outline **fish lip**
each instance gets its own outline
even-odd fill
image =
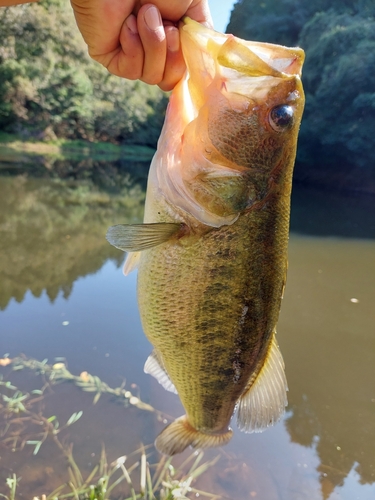
[[[255,73],[260,71],[263,75],[267,75],[276,77],[301,76],[302,68],[305,56],[303,49],[296,47],[290,47],[274,44],[261,42],[247,41],[230,34],[223,34],[205,26],[185,16],[184,16],[179,24],[181,37],[187,37],[198,46],[199,49],[212,57],[219,66],[235,69],[238,64],[238,73]],[[185,50],[184,55],[187,65],[196,63],[190,60],[190,54]],[[237,61],[233,54],[236,55],[236,46],[238,50],[237,57]],[[223,58],[223,53],[228,56]]]

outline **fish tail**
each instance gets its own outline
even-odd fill
[[[196,448],[206,448],[222,446],[228,443],[234,433],[231,429],[219,434],[211,434],[196,430],[189,422],[186,415],[184,415],[167,426],[158,436],[155,441],[155,446],[160,453],[171,456],[181,452],[189,446]]]

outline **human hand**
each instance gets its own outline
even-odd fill
[[[208,5],[208,0],[152,0],[153,4],[140,0],[71,0],[78,26],[88,46],[90,56],[102,64],[112,73],[118,76],[133,80],[139,79],[149,84],[157,84],[162,90],[171,90],[181,78],[185,70],[185,65],[180,47],[179,32],[176,24],[185,14],[198,22],[212,26],[212,21]]]
[[[38,1],[39,0],[0,0],[0,7],[7,7],[22,4],[26,3],[30,3]]]

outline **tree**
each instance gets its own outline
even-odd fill
[[[306,59],[303,71],[303,81],[306,94],[306,106],[300,134],[295,178],[305,181],[321,182],[349,189],[359,189],[375,192],[375,165],[372,157],[375,146],[375,92],[373,81],[375,70],[375,2],[371,0],[301,0],[297,3],[293,0],[242,0],[236,4],[227,30],[245,38],[289,45],[299,45],[306,51]]]
[[[311,146],[315,143],[320,144],[320,155],[315,159],[328,168],[331,161],[346,168],[351,165],[364,171],[361,174],[364,181],[372,170],[375,132],[375,88],[373,82],[373,76],[375,69],[375,19],[364,19],[361,15],[339,14],[331,10],[325,13],[316,13],[303,29],[300,35],[300,43],[305,49],[308,57],[303,78],[307,96],[304,122],[301,139],[302,153],[310,152],[309,157],[313,152]]]
[[[86,47],[76,26],[72,10],[63,0],[43,0],[38,4],[29,4],[0,10],[0,129],[38,138],[48,137],[79,138],[94,140],[108,140],[114,142],[128,142],[155,145],[162,126],[166,97],[158,88],[135,82],[124,80],[109,74],[107,70],[88,57]],[[146,129],[145,123],[152,125]]]

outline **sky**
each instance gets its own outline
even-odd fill
[[[230,14],[234,4],[237,0],[209,0],[209,4],[214,23],[214,29],[221,32],[225,32],[226,27],[229,22]]]

